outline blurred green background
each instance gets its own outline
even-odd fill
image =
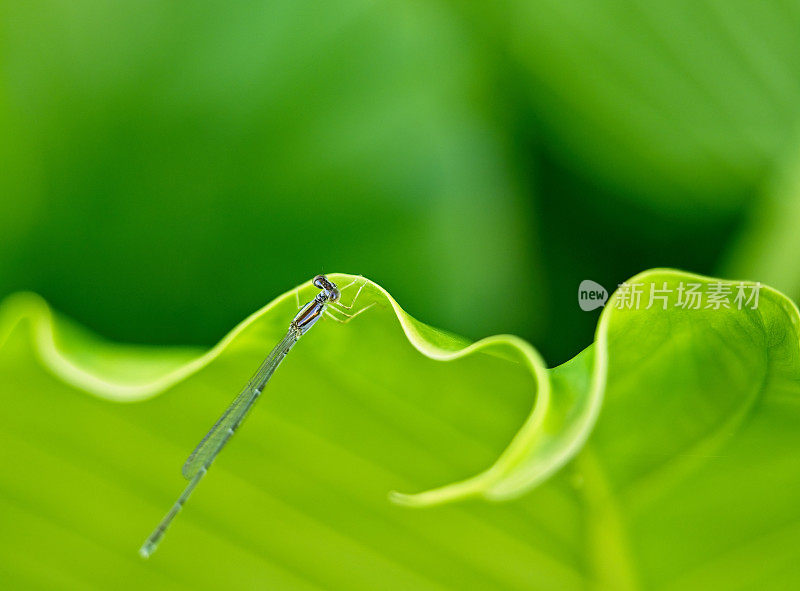
[[[800,2],[789,0],[552,1],[450,2],[163,2],[109,3],[85,0],[0,2],[0,296],[25,288],[42,294],[56,308],[110,339],[139,343],[210,345],[250,312],[318,272],[360,273],[384,285],[414,317],[474,338],[506,331],[531,339],[552,365],[567,359],[591,341],[598,313],[581,312],[574,298],[581,279],[592,278],[609,288],[648,267],[667,266],[769,282],[795,298],[800,290],[796,225],[800,215],[798,119],[800,110]]]

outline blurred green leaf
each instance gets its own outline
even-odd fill
[[[0,177],[0,296],[23,289],[36,292],[102,334],[140,343],[211,343],[246,312],[262,305],[265,297],[318,272],[347,267],[380,279],[411,309],[463,332],[509,330],[533,324],[535,307],[479,305],[497,289],[536,282],[537,264],[527,209],[505,157],[504,139],[479,102],[486,75],[467,34],[436,6],[402,3],[379,6],[365,1],[198,2],[187,5],[151,0],[127,6],[56,0],[37,0],[0,6],[0,154],[7,165]]]
[[[800,150],[796,150],[783,160],[763,187],[757,204],[752,209],[740,234],[730,247],[721,266],[726,275],[758,277],[794,298],[800,297],[800,267],[796,264],[800,254],[800,234],[797,230],[797,222],[800,218]]]
[[[481,24],[492,23],[494,41],[507,47],[510,61],[520,69],[520,85],[547,145],[563,166],[593,179],[616,197],[652,208],[670,217],[690,220],[729,215],[743,205],[772,165],[796,144],[800,113],[800,37],[796,33],[800,20],[800,9],[797,2],[729,0],[628,0],[623,2],[587,0],[571,2],[509,0],[481,10]]]
[[[63,323],[35,296],[17,296],[0,307],[0,367],[4,410],[0,502],[5,528],[0,573],[17,587],[197,589],[225,586],[288,589],[580,589],[591,583],[603,588],[792,588],[798,584],[800,461],[796,455],[800,374],[800,320],[794,304],[772,289],[762,287],[758,309],[618,309],[619,291],[603,311],[594,345],[566,364],[547,372],[533,348],[515,337],[499,336],[472,344],[411,319],[379,286],[368,282],[356,306],[375,305],[345,326],[324,320],[295,347],[273,379],[266,396],[180,516],[158,553],[146,563],[135,554],[139,544],[181,490],[181,462],[282,333],[297,307],[292,291],[244,321],[209,353],[150,349],[115,346]],[[676,289],[680,282],[710,286],[715,280],[673,271],[655,270],[630,280]],[[431,492],[394,499],[430,507],[413,510],[388,501],[389,490]],[[599,421],[586,441],[603,398]],[[315,291],[304,284],[300,300]]]

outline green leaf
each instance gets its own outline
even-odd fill
[[[800,15],[795,4],[771,0],[756,3],[739,0],[676,0],[672,2],[588,0],[553,2],[511,0],[483,8],[480,23],[496,22],[496,40],[507,47],[512,60],[521,68],[530,106],[537,116],[544,139],[552,145],[559,160],[582,176],[589,176],[620,195],[673,216],[679,211],[682,219],[729,215],[740,207],[772,164],[796,146],[795,129],[800,116],[800,86],[794,73],[800,64],[800,38],[796,33]]]
[[[106,335],[146,343],[212,343],[246,313],[262,305],[265,293],[278,293],[298,280],[298,269],[355,268],[387,281],[398,276],[414,279],[393,282],[392,289],[410,307],[447,326],[480,334],[493,326],[533,328],[528,309],[504,305],[477,314],[477,304],[498,285],[508,288],[538,280],[533,220],[498,129],[474,95],[489,86],[479,50],[445,10],[425,4],[396,3],[384,7],[365,0],[240,2],[168,3],[146,0],[145,7],[33,0],[25,3],[2,3],[1,15],[0,156],[8,171],[0,176],[0,297],[20,289],[33,289]],[[459,278],[475,274],[483,279],[448,290]]]
[[[591,584],[604,588],[790,588],[798,584],[800,461],[797,456],[800,379],[798,312],[791,302],[774,290],[761,288],[758,309],[619,309],[621,294],[614,295],[601,315],[595,344],[566,364],[548,371],[533,348],[514,336],[495,336],[473,344],[411,319],[382,288],[368,281],[353,309],[370,307],[346,325],[324,319],[289,353],[254,412],[200,486],[154,556],[145,563],[136,554],[139,545],[181,490],[180,464],[283,332],[297,307],[295,292],[285,294],[246,320],[208,353],[121,346],[104,342],[56,316],[34,295],[17,295],[0,307],[0,394],[3,404],[0,504],[6,534],[0,539],[0,574],[15,587],[105,588],[448,589],[579,589]],[[693,281],[710,289],[715,280],[658,269],[630,280],[673,288]],[[357,284],[344,291],[343,303],[351,303]],[[306,284],[299,289],[303,301],[316,291]],[[358,278],[335,274],[340,285]]]
[[[737,240],[731,247],[722,266],[727,274],[742,276],[758,276],[791,297],[800,297],[800,269],[795,263],[800,253],[800,235],[796,230],[796,221],[800,216],[800,149],[796,149],[780,165],[762,191],[759,204],[745,220],[744,226]]]

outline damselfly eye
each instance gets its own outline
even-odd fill
[[[337,301],[340,295],[337,286],[324,275],[316,275],[313,280],[313,285],[318,288],[324,291],[329,301]]]

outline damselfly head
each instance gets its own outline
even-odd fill
[[[340,293],[336,285],[324,275],[316,275],[312,282],[315,287],[324,291],[327,299],[331,302],[337,302],[340,296]]]

